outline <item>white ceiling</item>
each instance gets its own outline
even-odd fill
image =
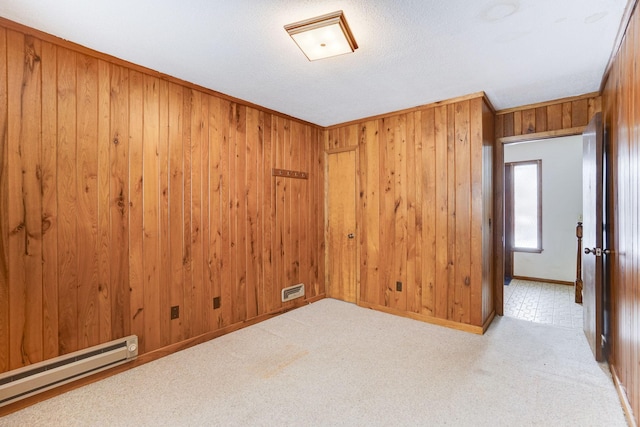
[[[326,126],[477,92],[484,90],[497,110],[597,91],[614,44],[627,0],[196,0],[1,0],[0,16],[158,71],[319,125]],[[308,61],[282,27],[286,24],[335,11],[343,10],[359,46],[355,53],[313,62]]]

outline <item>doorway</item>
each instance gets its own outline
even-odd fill
[[[353,303],[358,303],[357,274],[358,267],[357,246],[356,177],[357,157],[355,148],[351,149],[327,153],[327,221],[325,225],[327,246],[326,251],[327,277],[326,289],[329,297]]]
[[[576,225],[582,218],[582,135],[519,142],[504,145],[505,189],[504,198],[505,204],[504,259],[505,279],[510,269],[512,281],[505,280],[503,289],[503,315],[538,322],[578,328],[582,326],[582,307],[573,301],[573,285],[576,275],[576,252],[577,248]],[[535,178],[527,175],[523,180],[530,192],[538,190],[538,204],[533,200],[524,200],[519,218],[517,213],[518,185],[509,186],[507,180],[515,181],[514,166],[521,165],[525,168],[534,169],[534,163],[539,170],[539,185],[530,185]],[[531,228],[520,235],[519,242],[513,231],[518,222]]]

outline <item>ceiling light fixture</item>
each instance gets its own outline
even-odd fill
[[[289,34],[308,59],[312,61],[353,52],[358,48],[357,44],[352,34],[342,11],[338,11],[332,13],[286,25],[284,27]]]

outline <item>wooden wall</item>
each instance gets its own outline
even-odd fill
[[[323,159],[321,129],[116,60],[5,21],[0,21],[0,286],[0,373],[130,334],[138,334],[142,354],[288,308],[301,302],[280,303],[281,288],[305,282],[307,301],[324,295],[323,226]],[[272,177],[272,167],[308,172],[309,180]],[[170,306],[179,306],[180,319],[170,320]],[[215,297],[220,297],[220,308],[212,308]]]
[[[532,136],[529,134],[546,134],[546,137],[559,136],[580,133],[595,113],[601,110],[601,98],[597,93],[589,94],[531,105],[498,111],[496,115],[496,138],[507,138],[523,136]]]
[[[640,11],[636,5],[624,38],[610,69],[603,94],[603,108],[605,128],[607,132],[612,163],[613,185],[613,205],[611,215],[613,224],[612,289],[612,317],[611,322],[613,341],[609,358],[614,376],[626,394],[627,402],[635,417],[635,424],[640,423],[640,247],[640,210],[640,71],[638,67],[638,53],[640,49]]]
[[[358,146],[359,181],[358,234],[360,247],[359,304],[455,327],[470,325],[476,328],[461,328],[482,332],[482,326],[494,312],[491,260],[492,235],[488,225],[491,216],[492,182],[493,113],[482,95],[478,95],[328,128],[324,147],[328,152]],[[404,283],[402,291],[396,291],[396,281]]]

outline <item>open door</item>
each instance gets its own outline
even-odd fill
[[[603,337],[604,315],[604,281],[603,258],[609,251],[603,249],[604,199],[604,176],[603,172],[604,158],[604,150],[603,133],[601,113],[597,113],[593,118],[583,133],[583,240],[585,254],[582,258],[583,290],[583,328],[592,351],[596,360],[601,362],[604,358]]]

